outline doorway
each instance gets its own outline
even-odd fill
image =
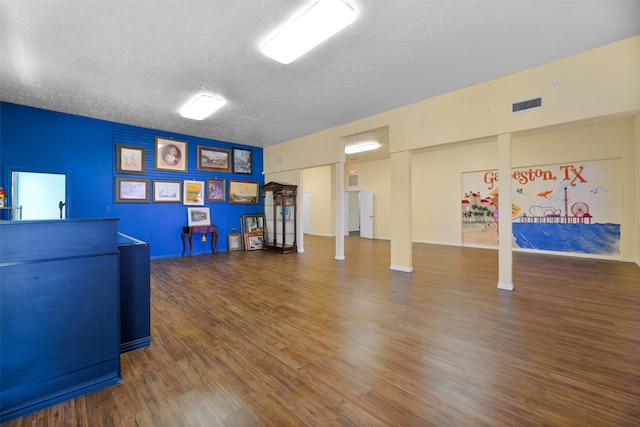
[[[345,190],[344,201],[344,210],[345,214],[344,223],[344,236],[358,236],[364,238],[373,239],[373,194],[372,190],[360,189],[362,190]]]
[[[16,171],[11,171],[11,198],[12,206],[20,207],[21,219],[26,220],[57,219],[62,219],[66,218],[66,174],[62,173],[47,173]]]

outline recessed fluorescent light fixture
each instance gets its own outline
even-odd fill
[[[261,47],[263,54],[283,64],[288,64],[346,27],[356,19],[356,11],[343,0],[319,0],[295,20],[291,22]]]
[[[349,145],[345,147],[345,154],[353,154],[361,152],[373,150],[379,148],[381,145],[378,143],[371,141],[359,143]]]
[[[210,95],[201,94],[195,98],[182,109],[180,113],[183,117],[195,120],[203,120],[224,105],[226,101],[223,98]]]

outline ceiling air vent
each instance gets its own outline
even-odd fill
[[[518,113],[535,109],[539,109],[543,107],[543,99],[540,95],[539,97],[531,98],[523,100],[512,102],[511,107],[511,113]]]

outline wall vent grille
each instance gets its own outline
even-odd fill
[[[511,113],[517,113],[543,108],[543,98],[540,96],[536,97],[518,101],[512,102],[511,107]]]

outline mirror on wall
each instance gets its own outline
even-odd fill
[[[66,218],[66,174],[60,173],[50,173],[15,171],[11,171],[11,205],[15,207],[21,207],[17,213],[18,217],[9,219],[21,219],[25,220],[44,219],[57,219]]]

